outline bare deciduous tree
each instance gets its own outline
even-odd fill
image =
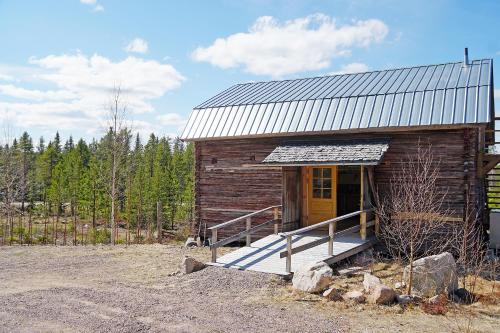
[[[120,167],[125,149],[127,130],[125,124],[125,120],[127,109],[126,103],[123,100],[120,86],[113,88],[111,100],[108,110],[109,111],[110,157],[111,166],[110,171],[110,198],[111,202],[110,213],[111,235],[111,240],[112,244],[115,244],[116,238],[116,213],[117,189],[118,171]]]
[[[401,170],[393,174],[388,191],[385,195],[378,194],[380,205],[378,211],[381,221],[381,237],[392,255],[409,265],[409,281],[406,292],[411,295],[413,276],[413,262],[421,257],[441,252],[448,247],[449,238],[442,235],[448,232],[446,217],[450,214],[444,203],[445,193],[438,188],[437,181],[439,173],[439,162],[434,159],[430,144],[423,147],[419,141],[415,154],[408,154],[405,160],[401,160]]]
[[[13,205],[15,199],[19,196],[20,190],[20,184],[22,176],[22,171],[19,167],[19,156],[16,150],[12,145],[13,142],[10,129],[7,125],[4,129],[4,139],[5,145],[0,151],[0,191],[3,197],[3,207],[7,220],[7,224],[4,233],[4,240],[8,233],[9,236],[9,244],[12,243],[14,228],[14,217],[15,209]],[[6,230],[8,224],[9,231]]]

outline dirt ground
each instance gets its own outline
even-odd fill
[[[184,249],[178,245],[136,245],[128,247],[93,246],[65,247],[21,246],[0,248],[0,332],[302,332],[446,332],[461,331],[457,321],[464,314],[451,312],[443,316],[432,316],[419,311],[402,311],[398,306],[386,307],[372,307],[365,305],[349,306],[343,303],[328,302],[318,296],[295,292],[288,283],[275,276],[211,267],[189,275],[177,274],[183,255],[189,255],[208,262],[209,249]],[[475,313],[476,332],[495,332],[500,326],[500,313]]]

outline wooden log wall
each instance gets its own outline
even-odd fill
[[[285,168],[286,176],[284,180],[282,167],[262,167],[257,165],[280,143],[291,138],[255,138],[251,139],[218,140],[195,142],[196,159],[196,233],[199,226],[203,237],[206,228],[272,205],[282,204],[283,196],[283,186],[290,186],[294,176],[293,168]],[[484,200],[481,180],[477,176],[477,156],[478,134],[477,129],[459,129],[386,133],[324,136],[329,139],[336,138],[343,139],[350,138],[387,137],[391,139],[390,146],[381,163],[374,170],[375,185],[381,193],[387,190],[392,174],[400,170],[402,161],[407,155],[416,153],[418,141],[423,145],[431,144],[433,154],[440,169],[438,183],[440,192],[445,196],[445,203],[455,216],[461,217],[464,212],[465,199],[468,194],[478,211],[482,211]],[[243,222],[219,231],[219,240],[242,230],[245,226]],[[272,212],[264,216],[254,218],[253,223],[260,223],[272,218]],[[271,226],[255,236],[257,238],[268,235],[273,232]],[[285,209],[284,216],[288,219],[292,211]],[[288,201],[293,202],[293,198],[288,197]]]

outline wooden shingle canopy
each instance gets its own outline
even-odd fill
[[[180,138],[187,141],[209,140],[231,138],[317,134],[380,129],[392,131],[397,128],[466,126],[490,123],[494,118],[493,83],[493,59],[481,59],[469,63],[459,62],[411,67],[359,73],[288,80],[237,84],[220,93],[194,108]]]
[[[389,146],[389,139],[359,139],[357,140],[347,140],[325,141],[317,142],[313,141],[299,142],[286,142],[278,146],[263,160],[262,164],[288,166],[321,165],[375,165],[379,163]]]

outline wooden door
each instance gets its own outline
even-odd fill
[[[336,166],[322,166],[320,167],[307,167],[306,171],[307,177],[307,218],[304,225],[310,225],[324,221],[336,217],[337,209],[337,170]]]

